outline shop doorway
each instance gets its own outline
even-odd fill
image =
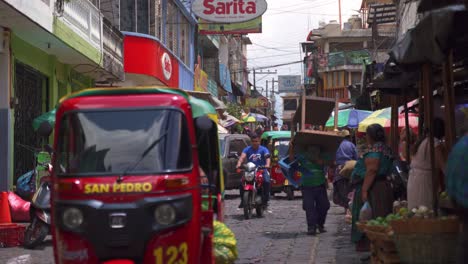
[[[16,61],[15,64],[15,73],[14,92],[16,100],[14,111],[14,185],[16,182],[17,178],[33,168],[34,164],[34,154],[20,145],[24,145],[36,148],[40,148],[41,141],[37,134],[32,130],[32,123],[35,118],[43,113],[43,111],[48,111],[48,105],[49,91],[48,78],[40,72],[29,66]]]

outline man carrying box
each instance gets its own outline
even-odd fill
[[[324,171],[324,167],[326,164],[330,164],[331,160],[320,153],[320,148],[317,146],[307,146],[301,151],[294,148],[292,141],[290,142],[289,157],[289,161],[291,161],[293,170],[300,171],[302,175],[301,177],[302,187],[303,209],[304,211],[305,209],[308,228],[307,235],[317,235],[317,230],[321,233],[327,232],[324,227],[326,218],[330,205],[327,194],[326,179]]]

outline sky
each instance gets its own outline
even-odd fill
[[[251,69],[303,60],[303,54],[301,54],[300,42],[304,42],[310,30],[314,29],[318,27],[319,21],[323,21],[327,23],[331,20],[339,21],[338,10],[338,0],[267,0],[268,8],[262,19],[262,33],[248,35],[253,44],[248,46],[247,52],[248,68]],[[269,80],[271,90],[271,81],[273,77],[277,81],[277,75],[300,75],[302,71],[302,64],[297,64],[265,69],[262,71],[272,71],[277,70],[277,74],[263,75],[256,74],[256,86],[260,92],[266,85],[266,80]],[[351,15],[358,13],[362,0],[341,0],[341,5],[342,23],[346,22]],[[249,80],[253,83],[253,74],[249,74]],[[277,107],[281,108],[280,103]]]

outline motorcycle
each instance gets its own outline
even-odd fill
[[[263,172],[264,168],[258,167],[252,162],[248,162],[244,167],[244,173],[242,177],[242,185],[244,189],[243,198],[242,196],[244,207],[244,218],[248,219],[252,217],[253,212],[254,208],[256,211],[257,217],[262,217],[264,209],[263,194],[263,183],[264,179],[263,176]]]
[[[39,186],[36,190],[31,200],[30,215],[31,222],[25,231],[24,238],[24,247],[30,249],[34,248],[44,241],[45,237],[50,233],[51,217],[50,195],[51,193],[51,179],[52,165],[49,163],[39,164],[44,167],[49,174],[40,178]],[[39,134],[46,137],[52,133],[52,126],[47,123],[43,123],[39,129]],[[52,148],[46,144],[45,148],[49,155],[52,155]]]

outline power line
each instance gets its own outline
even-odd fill
[[[279,54],[275,55],[265,56],[260,57],[248,58],[249,61],[252,60],[262,59],[265,58],[278,57],[287,56],[295,54],[298,54],[298,52],[291,52],[289,53]]]

